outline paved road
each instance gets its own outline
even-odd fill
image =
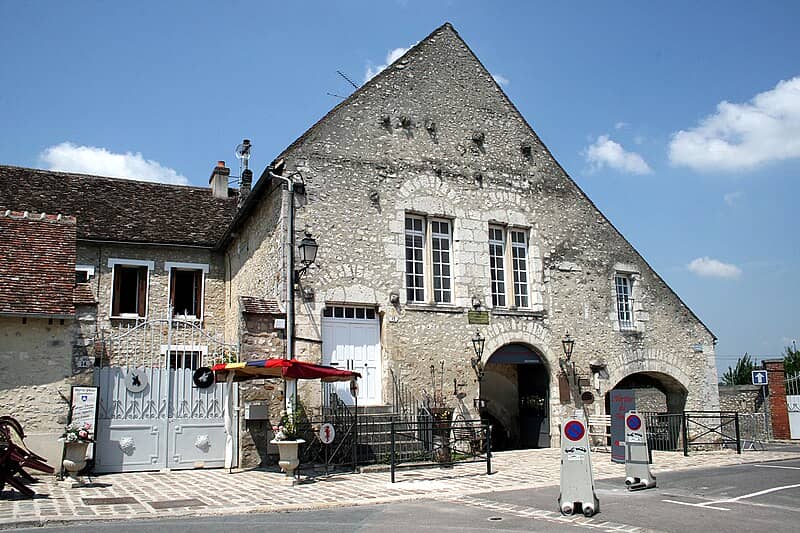
[[[637,492],[628,492],[624,485],[624,478],[599,480],[595,485],[602,510],[593,521],[607,521],[654,530],[682,532],[690,531],[763,532],[797,530],[800,519],[800,460],[756,464],[736,465],[712,469],[664,473],[658,476],[656,488]],[[513,505],[519,508],[552,509],[558,496],[558,486],[531,490],[481,494],[463,498],[468,502],[474,499],[473,506],[492,502]]]
[[[623,478],[600,480],[596,484],[602,511],[590,520],[581,516],[561,517],[557,512],[558,486],[450,497],[440,501],[434,497],[410,503],[398,503],[300,512],[255,514],[151,521],[97,522],[80,524],[83,531],[120,533],[157,530],[161,533],[228,530],[243,531],[271,530],[313,532],[385,531],[390,532],[427,531],[574,531],[590,529],[604,531],[687,531],[766,532],[795,529],[800,521],[800,460],[728,466],[713,469],[663,473],[658,478],[658,488],[632,493],[625,490]],[[49,532],[72,530],[73,526],[48,528]]]

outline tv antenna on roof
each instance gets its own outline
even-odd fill
[[[355,89],[359,89],[359,85],[352,81],[349,77],[339,70],[335,71],[343,78],[352,85]]]
[[[248,164],[251,153],[251,149],[252,147],[250,139],[245,139],[235,148],[235,156],[240,162],[240,170],[239,174],[242,175],[242,171],[248,169]]]

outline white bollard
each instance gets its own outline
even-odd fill
[[[635,411],[627,411],[625,418],[625,440],[626,476],[625,483],[630,491],[656,487],[656,478],[650,473],[646,427],[644,419]]]
[[[560,492],[558,502],[560,512],[565,515],[571,515],[579,504],[581,511],[586,517],[590,517],[599,512],[599,502],[595,493],[588,437],[587,424],[581,412],[576,411],[575,416],[571,417],[561,427],[561,469]]]

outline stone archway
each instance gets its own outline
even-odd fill
[[[628,375],[619,380],[609,391],[606,395],[606,412],[610,412],[610,391],[615,390],[626,389],[635,391],[636,407],[638,411],[680,413],[684,411],[688,394],[687,388],[678,380],[667,373],[656,371],[640,371]]]
[[[493,449],[502,450],[550,447],[550,407],[549,403],[550,371],[545,358],[542,354],[527,344],[515,342],[500,346],[488,359],[484,368],[485,372],[480,388],[480,397],[484,402],[484,406],[481,410],[481,416],[494,425],[493,440]]]

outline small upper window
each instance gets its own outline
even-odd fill
[[[615,279],[616,307],[618,321],[621,330],[630,330],[635,329],[635,324],[633,314],[633,303],[632,292],[633,284],[630,276],[622,274],[616,274]]]
[[[76,265],[76,271],[75,269],[76,279],[76,283],[87,283],[90,279],[94,277],[95,271],[95,267],[91,265]]]

